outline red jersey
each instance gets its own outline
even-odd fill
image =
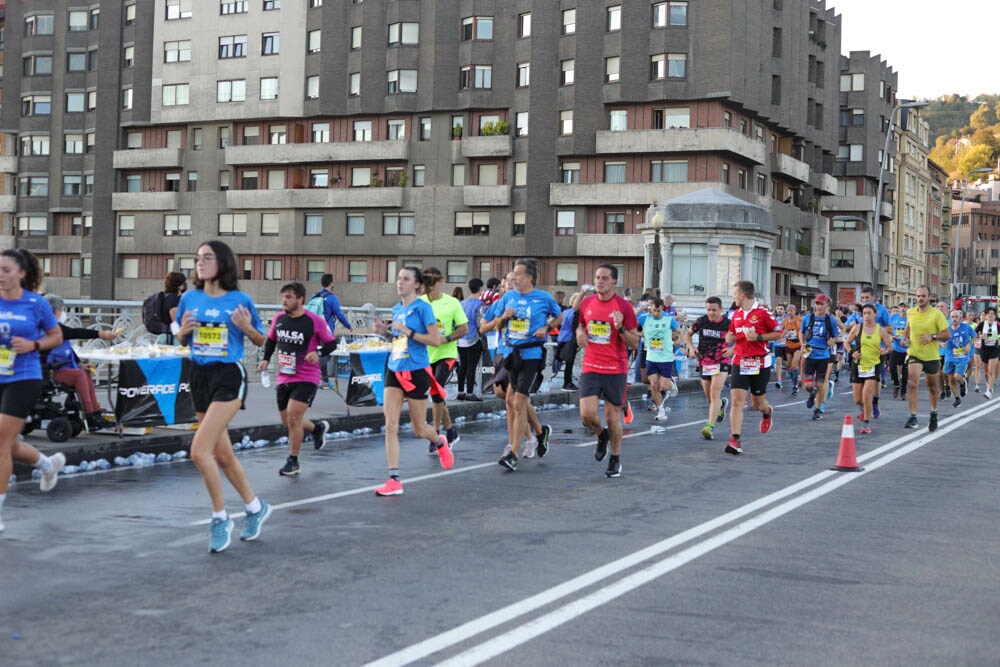
[[[628,370],[626,346],[613,322],[612,313],[618,311],[623,315],[622,328],[627,331],[636,330],[638,323],[631,303],[617,294],[607,301],[601,301],[596,294],[583,299],[579,313],[579,324],[587,333],[588,342],[584,350],[582,372],[606,374],[625,374]]]
[[[772,315],[755,301],[749,311],[745,311],[741,308],[736,308],[731,317],[729,331],[736,335],[736,341],[733,362],[734,366],[738,365],[742,357],[765,357],[764,367],[769,367],[771,362],[768,352],[769,352],[768,342],[761,340],[748,341],[746,337],[747,332],[753,331],[759,334],[766,334],[779,329],[779,325]]]

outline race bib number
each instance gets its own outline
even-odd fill
[[[808,346],[804,346],[801,354],[802,358],[808,358],[812,352],[812,348]]]
[[[989,338],[985,340],[984,341],[984,345],[989,346],[996,346],[997,344],[997,339]]]
[[[701,368],[701,374],[704,376],[711,376],[716,375],[720,373],[720,363],[707,363],[703,362]]]
[[[278,372],[287,375],[295,375],[297,358],[295,354],[279,353],[278,354]]]
[[[740,359],[740,375],[753,376],[759,375],[762,367],[762,357],[745,357]]]
[[[409,357],[408,346],[408,339],[404,336],[398,336],[392,341],[391,358],[394,360],[402,360]]]
[[[607,344],[611,342],[611,334],[612,328],[610,323],[606,322],[591,321],[587,323],[588,339],[589,343],[603,344]]]
[[[508,322],[508,334],[511,339],[517,339],[522,340],[528,338],[529,332],[529,320],[525,319],[513,319]]]
[[[858,370],[858,378],[871,378],[875,377],[875,365],[859,365]]]
[[[14,374],[14,363],[17,355],[10,347],[0,347],[0,375],[9,376]]]
[[[193,351],[202,356],[225,357],[228,355],[228,325],[224,323],[199,323],[194,330]]]
[[[953,349],[952,354],[953,358],[966,358],[968,354],[968,346],[963,346],[961,347],[957,347]]]
[[[663,339],[659,338],[652,338],[648,340],[649,346],[649,351],[658,352],[662,352],[664,349],[664,343]]]
[[[787,330],[784,335],[785,339],[791,341],[798,341],[798,332],[794,330]]]
[[[898,328],[894,330],[894,338],[899,341],[902,337],[905,330],[904,328]]]

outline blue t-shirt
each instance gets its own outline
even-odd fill
[[[958,328],[949,327],[948,331],[951,335],[950,339],[944,343],[946,360],[963,361],[968,361],[972,356],[972,342],[976,336],[975,330],[966,322],[961,322]]]
[[[426,345],[416,340],[394,332],[390,328],[390,335],[394,335],[388,361],[388,368],[392,371],[411,371],[430,367],[429,354]],[[436,325],[437,321],[430,303],[421,299],[417,299],[405,307],[401,302],[396,304],[392,310],[392,322],[401,322],[408,328],[419,334],[426,334],[430,325]]]
[[[839,329],[836,318],[831,315],[823,317],[817,317],[813,312],[803,317],[802,329],[806,345],[811,348],[810,358],[817,359],[830,359],[830,350],[827,340],[839,336]],[[828,322],[832,329],[827,331]]]
[[[907,348],[901,344],[903,334],[907,325],[907,317],[898,313],[893,313],[889,319],[889,324],[893,338],[893,342],[891,348],[894,352],[906,353]]]
[[[199,289],[192,289],[183,294],[178,305],[175,318],[180,325],[186,312],[191,312],[196,318],[196,328],[187,336],[187,343],[191,350],[191,360],[200,365],[207,365],[219,363],[240,363],[244,355],[244,332],[231,322],[231,317],[236,308],[241,305],[249,310],[253,327],[264,335],[265,330],[253,302],[249,296],[238,290],[229,292],[214,298]]]
[[[557,343],[570,343],[575,337],[575,331],[573,325],[573,318],[575,311],[573,308],[568,308],[563,311],[559,331],[557,338]]]
[[[461,306],[469,325],[468,333],[460,340],[474,341],[478,340],[480,336],[478,329],[479,323],[479,311],[484,305],[478,296],[472,296],[461,301]]]
[[[506,322],[504,333],[508,345],[520,349],[522,359],[542,359],[544,350],[543,345],[545,338],[539,339],[534,336],[534,332],[545,325],[548,318],[560,316],[562,311],[552,295],[544,291],[535,289],[525,295],[513,290],[507,292],[493,305],[498,307],[497,314],[502,314],[508,306],[514,309],[514,317]]]
[[[15,300],[7,300],[0,298],[0,383],[10,383],[28,380],[42,380],[42,373],[39,353],[34,351],[24,354],[15,354],[10,346],[12,338],[19,337],[32,341],[44,338],[45,332],[59,325],[46,299],[28,290],[23,290],[22,296]]]
[[[508,356],[512,351],[510,347],[506,342],[505,337],[495,330],[492,330],[486,336],[487,342],[491,349],[495,349],[496,353],[504,357]],[[497,309],[500,300],[498,300],[491,304],[483,315],[483,322],[490,322],[498,318],[502,314],[502,310]]]
[[[863,303],[862,306],[869,305],[874,305],[876,309],[876,316],[875,320],[878,325],[882,327],[890,326],[890,314],[887,308],[882,303],[873,303],[869,302],[867,303]]]

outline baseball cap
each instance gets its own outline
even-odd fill
[[[823,294],[819,294],[815,297],[814,302],[818,304],[823,304],[828,303],[828,298]]]

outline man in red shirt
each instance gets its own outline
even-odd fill
[[[748,390],[751,395],[751,405],[762,414],[759,429],[761,433],[768,433],[772,425],[773,410],[766,398],[766,388],[769,381],[773,360],[769,352],[767,342],[783,337],[780,326],[770,313],[755,300],[755,287],[751,281],[738,281],[734,284],[732,296],[737,307],[731,318],[729,332],[726,337],[727,343],[736,343],[732,362],[731,389],[732,405],[730,409],[731,436],[724,452],[735,455],[742,454],[740,435],[743,419],[743,411]]]
[[[626,346],[636,347],[639,341],[638,324],[631,303],[615,293],[618,277],[617,268],[611,264],[602,264],[596,269],[594,282],[596,294],[586,297],[581,303],[576,337],[579,348],[584,349],[579,394],[580,413],[584,425],[598,436],[595,457],[599,462],[606,458],[610,442],[611,454],[606,472],[608,478],[618,478],[621,473],[620,453],[622,440],[621,410],[625,400],[628,367]],[[605,402],[604,416],[608,426],[603,426],[598,411],[600,398]]]

